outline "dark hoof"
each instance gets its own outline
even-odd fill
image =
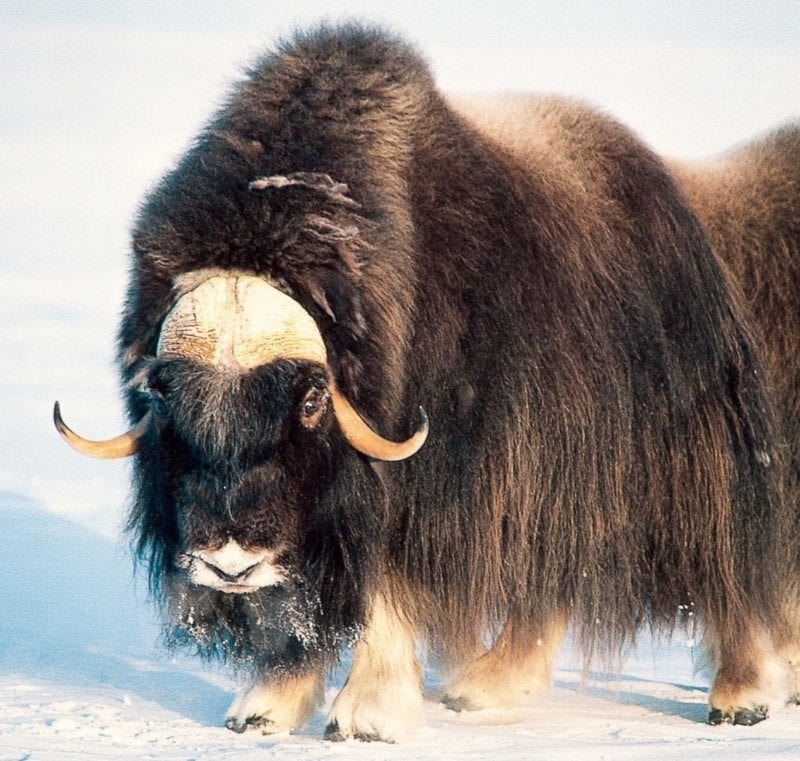
[[[447,694],[441,699],[441,703],[448,709],[457,713],[464,711],[470,711],[475,710],[476,707],[466,697],[455,697]]]
[[[735,725],[750,726],[754,725],[764,720],[768,717],[768,709],[765,705],[749,709],[740,708],[734,712],[725,712],[719,709],[713,709],[709,712],[708,719],[708,723],[712,725],[731,724]]]
[[[378,734],[372,733],[367,733],[359,732],[354,735],[355,739],[364,742],[378,742],[383,740]]]
[[[764,720],[768,717],[768,710],[767,706],[760,706],[752,709],[739,709],[734,716],[734,724],[739,725],[750,726],[758,723]]]
[[[334,721],[327,725],[324,731],[324,739],[333,742],[341,742],[347,739],[341,732],[337,721]]]
[[[337,721],[333,721],[325,727],[324,739],[333,742],[342,742],[348,738],[341,731]],[[362,732],[358,732],[353,735],[354,739],[364,742],[377,742],[384,740],[378,734]]]
[[[227,729],[239,734],[244,733],[248,727],[247,722],[240,722],[237,718],[231,717],[226,720],[225,725]]]
[[[269,728],[274,727],[274,723],[264,716],[259,717],[255,716],[248,718],[243,722],[234,717],[229,717],[224,724],[226,728],[236,733],[241,734],[251,729],[260,729],[263,734],[271,734],[275,732]]]

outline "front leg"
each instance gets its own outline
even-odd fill
[[[312,671],[307,673],[257,683],[240,694],[228,710],[225,723],[227,728],[240,733],[252,728],[261,730],[263,734],[285,733],[301,727],[307,723],[322,702],[324,694],[324,681],[321,671]]]
[[[459,677],[449,688],[442,701],[449,709],[456,711],[512,707],[526,695],[550,689],[556,655],[566,632],[568,620],[566,614],[558,612],[552,615],[544,624],[533,626],[527,619],[510,616],[492,648],[470,662],[463,668]]]
[[[416,657],[414,628],[396,607],[382,595],[376,595],[371,602],[368,624],[354,652],[352,668],[345,684],[334,702],[329,715],[325,735],[326,739],[341,740],[351,737],[363,740],[379,740],[394,742],[410,734],[424,722],[421,669]]]

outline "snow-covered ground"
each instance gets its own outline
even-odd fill
[[[290,736],[264,737],[256,731],[239,736],[221,727],[221,719],[237,685],[226,675],[183,658],[171,657],[156,645],[158,633],[142,591],[136,589],[127,552],[118,544],[55,514],[21,494],[0,493],[0,535],[6,540],[0,558],[2,629],[0,655],[0,760],[59,761],[63,759],[154,759],[166,761],[282,758],[300,760],[374,758],[402,761],[427,758],[520,760],[525,759],[657,759],[749,761],[773,758],[800,758],[800,708],[788,708],[755,727],[706,726],[707,679],[694,673],[693,652],[681,637],[660,646],[647,641],[617,676],[594,675],[584,682],[569,648],[562,653],[553,691],[533,698],[515,710],[454,714],[436,702],[440,688],[435,671],[428,674],[427,726],[413,739],[398,745],[322,741],[323,712],[303,731]],[[336,674],[326,697],[329,704],[343,675]]]
[[[581,681],[575,653],[563,652],[554,690],[509,713],[452,714],[437,703],[437,673],[428,672],[427,726],[413,740],[398,746],[324,743],[322,712],[305,731],[289,737],[237,736],[221,727],[221,719],[236,687],[230,677],[189,659],[174,659],[158,645],[159,629],[123,536],[128,465],[86,460],[65,447],[51,428],[52,401],[60,398],[66,420],[88,436],[104,437],[120,431],[122,420],[112,360],[114,329],[124,291],[127,230],[141,194],[175,158],[254,52],[297,22],[315,16],[309,4],[285,1],[237,3],[238,23],[216,3],[195,0],[188,15],[175,2],[146,12],[118,10],[138,4],[6,0],[0,7],[0,71],[3,113],[0,125],[0,538],[0,761],[79,759],[421,758],[520,759],[738,759],[800,758],[800,708],[787,708],[756,727],[709,727],[704,724],[708,679],[694,672],[694,653],[683,638],[658,646],[646,639],[618,675]],[[468,19],[470,4],[437,3],[424,13],[399,2],[324,2],[319,14],[360,13],[390,21],[422,44],[444,85],[454,90],[546,89],[588,96],[630,123],[662,151],[687,157],[711,153],[800,112],[800,48],[800,3],[775,0],[742,20],[709,0],[693,18],[694,3],[676,0],[683,25],[628,40],[608,33],[616,19],[621,28],[650,29],[634,2],[614,2],[606,24],[588,18],[595,4],[583,2],[571,28],[556,3],[537,3],[538,25],[517,16],[520,3],[475,4],[475,21]],[[588,40],[575,32],[580,23],[594,31]],[[713,39],[703,41],[701,21],[713,29]],[[343,676],[333,676],[328,703]]]

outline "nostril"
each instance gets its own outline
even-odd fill
[[[261,563],[261,559],[241,569],[237,569],[232,572],[230,568],[228,570],[224,570],[206,558],[198,555],[196,559],[200,561],[203,565],[214,573],[218,577],[222,580],[228,583],[238,583],[244,581]]]
[[[270,556],[269,552],[263,549],[247,549],[234,540],[230,538],[225,545],[217,547],[203,547],[187,553],[190,574],[195,583],[220,588],[228,586],[244,586],[250,583],[251,578],[259,575]]]

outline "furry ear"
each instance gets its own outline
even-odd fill
[[[306,269],[292,285],[297,292],[301,302],[307,305],[318,323],[329,347],[329,356],[334,372],[344,388],[352,389],[356,387],[363,367],[359,358],[361,344],[367,333],[367,323],[363,313],[360,293],[353,279],[339,267],[316,267]]]
[[[361,298],[356,285],[348,275],[337,268],[327,267],[320,267],[307,270],[303,273],[302,281],[297,284],[305,294],[331,322],[333,332],[339,334],[339,341],[346,346],[350,346],[362,338],[366,330],[366,323],[362,310]]]

